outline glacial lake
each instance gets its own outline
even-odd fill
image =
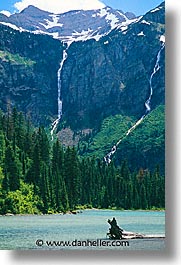
[[[76,241],[94,240],[92,241],[101,240],[106,240],[106,234],[109,229],[108,219],[116,218],[118,225],[125,230],[139,233],[147,235],[160,235],[165,236],[165,211],[123,211],[101,210],[86,210],[81,213],[75,215],[73,214],[59,215],[61,214],[53,215],[39,215],[17,216],[0,216],[0,249],[29,250],[27,249],[47,250],[51,249],[54,250],[71,249],[100,250],[104,249],[119,250],[163,250],[165,246],[165,239],[135,239],[129,240],[129,246],[114,246],[109,247],[101,246],[75,246],[71,247],[55,246],[47,246],[46,241]],[[37,241],[41,245],[39,246],[35,245]]]

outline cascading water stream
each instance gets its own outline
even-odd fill
[[[68,56],[67,52],[68,46],[63,52],[63,58],[60,64],[60,67],[57,74],[58,80],[58,99],[57,97],[58,105],[58,116],[56,120],[52,123],[52,127],[51,132],[52,139],[53,141],[53,136],[59,122],[62,116],[62,109],[63,105],[61,95],[62,85],[61,74],[64,63],[66,60]]]
[[[150,112],[151,111],[151,107],[150,104],[153,93],[152,81],[155,74],[159,71],[160,67],[160,65],[159,64],[162,50],[165,48],[165,40],[164,36],[161,36],[160,40],[162,43],[161,49],[159,51],[157,55],[157,58],[156,63],[154,67],[154,69],[150,77],[149,83],[150,85],[150,93],[149,97],[146,101],[145,104],[146,110],[143,116],[127,131],[120,139],[112,148],[110,152],[104,157],[104,162],[105,160],[106,164],[110,164],[111,160],[111,158],[117,150],[117,148],[123,140],[124,139],[133,131],[137,128],[137,127],[144,119]]]

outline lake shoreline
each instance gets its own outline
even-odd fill
[[[156,209],[146,210],[140,209],[136,210],[130,209],[126,210],[122,209],[109,209],[101,208],[103,209],[97,208],[84,208],[86,209],[81,209],[70,211],[64,212],[54,213],[50,213],[42,214],[44,213],[24,214],[18,214],[8,213],[1,215],[0,216],[0,217],[4,217],[4,216],[8,217],[17,216],[41,216],[62,215],[66,215],[68,214],[73,215],[80,214],[84,211],[93,211],[91,210],[98,211],[112,211],[129,212],[133,211],[138,212],[165,212],[165,209]]]

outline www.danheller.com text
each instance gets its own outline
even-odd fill
[[[129,241],[117,240],[103,240],[99,239],[95,240],[88,240],[90,239],[84,240],[78,240],[76,239],[72,241],[64,241],[46,240],[45,241],[40,239],[36,241],[36,245],[39,247],[44,247],[42,246],[51,247],[129,247]]]

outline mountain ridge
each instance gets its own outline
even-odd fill
[[[95,37],[99,38],[114,28],[121,23],[131,19],[136,18],[134,14],[130,12],[125,13],[120,10],[115,10],[110,7],[106,7],[101,9],[93,10],[72,10],[62,14],[56,14],[46,11],[44,11],[32,5],[30,5],[19,13],[15,13],[9,17],[0,16],[1,23],[8,23],[14,25],[21,30],[31,31],[37,34],[48,34],[52,36],[65,42],[67,42],[79,40],[83,40],[87,38],[91,38]],[[74,23],[70,22],[74,20]]]

